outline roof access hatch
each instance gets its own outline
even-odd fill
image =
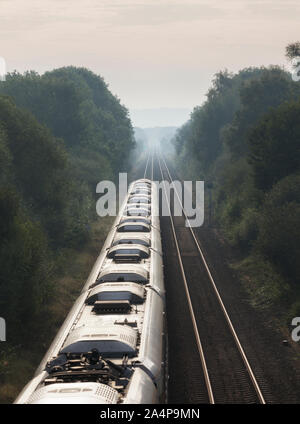
[[[108,252],[107,257],[114,260],[114,261],[119,263],[122,262],[139,262],[143,259],[149,258],[149,249],[145,246],[129,244],[121,244],[123,245],[118,245],[110,248]]]
[[[75,353],[77,354],[89,352],[93,349],[97,349],[102,357],[109,358],[121,358],[125,355],[132,357],[136,355],[137,335],[137,331],[131,327],[122,325],[100,326],[87,326],[85,325],[78,328],[75,328],[69,335],[60,353]]]
[[[121,264],[115,265],[113,264],[104,268],[100,274],[97,280],[98,283],[107,282],[134,282],[146,284],[148,281],[148,273],[146,269],[142,265],[128,264]]]
[[[127,300],[132,304],[142,304],[144,301],[145,291],[144,287],[136,283],[130,282],[126,283],[104,283],[99,285],[92,289],[87,299],[86,300],[86,304],[93,305],[95,301]]]

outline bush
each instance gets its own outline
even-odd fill
[[[266,191],[270,190],[274,184],[283,178],[300,170],[300,145],[299,141],[300,137],[300,101],[296,102],[285,103],[278,107],[262,118],[256,127],[249,134],[248,141],[250,148],[249,162],[252,166],[253,170],[255,184],[257,188]]]
[[[271,308],[289,300],[291,292],[289,287],[282,276],[277,271],[273,264],[268,261],[264,258],[258,255],[249,255],[248,257],[233,267],[241,273],[244,284],[247,290],[251,296],[253,305],[263,309]]]
[[[299,219],[300,213],[300,176],[296,175],[292,175],[284,179],[274,186],[270,193],[266,196],[266,200],[258,221],[259,227],[259,234],[256,246],[259,251],[275,264],[282,273],[289,277],[290,281],[294,283],[299,282],[300,274],[300,265],[299,261],[300,253],[300,223]]]

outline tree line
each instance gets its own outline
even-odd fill
[[[103,179],[114,179],[117,172],[126,170],[130,151],[134,146],[133,131],[127,110],[109,90],[103,79],[85,68],[65,67],[41,75],[32,71],[22,74],[15,72],[8,74],[5,82],[0,82],[0,316],[5,318],[7,323],[7,340],[10,345],[29,345],[38,338],[38,331],[47,320],[47,304],[55,294],[53,287],[59,271],[60,258],[65,248],[79,248],[89,239],[91,222],[96,219],[95,202],[95,185]]]
[[[194,108],[189,121],[178,130],[174,140],[181,175],[187,178],[203,179],[213,187],[214,222],[223,232],[230,243],[239,250],[244,258],[237,267],[252,280],[249,290],[253,292],[254,301],[264,307],[271,307],[279,304],[285,307],[287,319],[300,313],[300,268],[299,264],[300,250],[300,103],[300,82],[294,81],[290,72],[276,66],[244,69],[235,74],[223,71],[216,74],[203,105]],[[286,56],[290,59],[300,55],[300,43],[294,43],[286,47]]]

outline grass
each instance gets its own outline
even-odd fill
[[[39,324],[42,334],[37,337],[33,337],[32,344],[32,348],[24,350],[21,346],[17,346],[1,345],[2,350],[0,353],[0,403],[12,403],[22,389],[32,377],[35,371],[63,322],[80,292],[85,282],[100,251],[113,222],[114,217],[104,217],[96,220],[91,227],[91,236],[89,241],[78,249],[65,249],[62,253],[59,266],[60,272],[57,279],[54,283],[54,292],[50,304],[48,305],[47,318],[44,323]]]
[[[293,317],[300,317],[300,287],[296,286],[291,286],[277,271],[272,264],[259,256],[255,255],[250,255],[242,260],[238,260],[230,265],[237,272],[242,283],[246,291],[249,295],[250,301],[253,307],[259,310],[266,312],[273,325],[282,333],[283,339],[287,339],[294,352],[294,359],[300,358],[300,345],[292,340],[291,335],[293,328],[291,324]]]
[[[251,302],[253,306],[264,310],[272,308],[275,305],[282,301],[282,299],[287,297],[289,293],[289,287],[286,283],[270,263],[259,256],[254,255],[250,255],[240,261],[235,262],[232,266],[239,274],[245,288],[250,295],[252,302]]]

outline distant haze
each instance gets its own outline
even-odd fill
[[[149,146],[155,147],[160,146],[165,153],[172,154],[174,153],[174,146],[172,140],[175,135],[178,128],[176,127],[162,127],[144,128],[140,128],[134,127],[135,137],[138,145],[143,146]]]
[[[244,67],[286,63],[284,55],[286,44],[298,40],[299,34],[300,0],[103,0],[0,0],[1,7],[0,20],[0,54],[6,61],[8,72],[16,69],[21,72],[30,69],[40,72],[67,65],[84,66],[101,75],[109,85],[110,90],[120,98],[122,103],[131,109],[135,126],[179,125],[186,120],[187,112],[178,113],[153,112],[159,121],[144,120],[142,109],[149,109],[161,107],[191,108],[203,102],[214,74],[225,68],[235,72]]]
[[[189,118],[192,109],[182,108],[153,108],[151,109],[130,109],[130,115],[133,125],[133,126],[142,128],[159,127],[176,127],[180,126],[186,122]]]
[[[177,127],[162,127],[144,128],[140,128],[136,127],[134,128],[135,132],[135,137],[138,138],[146,140],[151,143],[159,142],[164,139],[166,140],[170,140],[175,134],[177,129]]]

